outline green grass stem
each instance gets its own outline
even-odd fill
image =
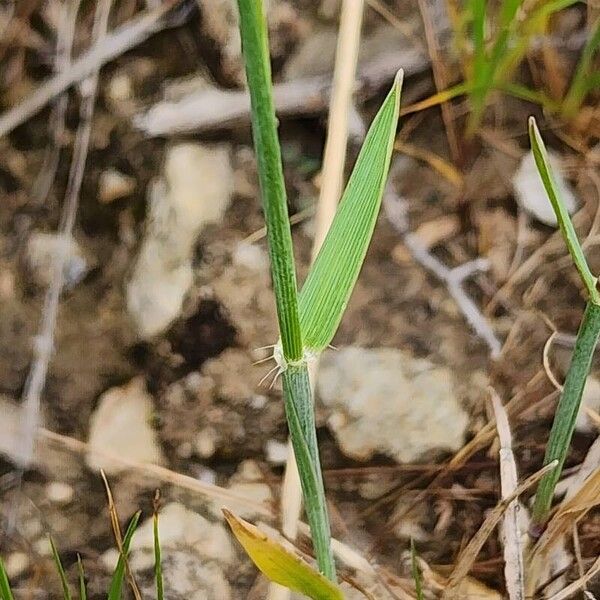
[[[299,361],[303,355],[291,232],[289,222],[280,148],[277,132],[277,121],[274,108],[266,20],[261,0],[238,0],[241,38],[252,110],[252,129],[257,160],[260,185],[266,224],[275,298],[284,357],[289,362]]]
[[[587,377],[589,373],[593,356],[600,334],[600,296],[596,287],[597,279],[591,273],[567,210],[559,192],[548,158],[544,143],[534,119],[530,117],[529,124],[530,141],[536,164],[546,191],[555,212],[560,229],[573,261],[588,292],[589,298],[577,336],[571,361],[561,396],[559,400],[545,453],[544,465],[558,460],[558,466],[543,477],[536,493],[533,509],[533,522],[536,529],[542,527],[546,521],[550,511],[556,485],[560,477],[570,446],[578,414]]]
[[[251,101],[254,144],[257,157],[260,184],[267,229],[267,235],[283,357],[289,366],[283,373],[284,398],[291,440],[295,451],[307,514],[319,569],[328,578],[335,582],[335,566],[330,547],[330,530],[317,446],[312,397],[307,368],[304,362],[293,251],[277,129],[277,122],[274,110],[266,21],[262,0],[238,0],[242,46]]]

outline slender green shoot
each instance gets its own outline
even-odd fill
[[[529,132],[531,145],[540,176],[557,217],[561,232],[571,255],[589,295],[588,301],[578,333],[571,361],[554,419],[545,453],[544,465],[558,460],[558,466],[543,477],[536,493],[533,509],[533,521],[535,529],[542,527],[546,521],[549,514],[556,485],[560,477],[570,446],[587,376],[590,370],[593,356],[600,334],[600,297],[596,288],[596,278],[592,275],[578,240],[572,223],[556,185],[544,144],[534,119],[529,119]]]
[[[424,600],[423,588],[422,583],[422,576],[421,571],[418,564],[418,559],[414,541],[411,537],[410,549],[411,553],[411,573],[415,586],[415,590],[416,600]]]
[[[3,561],[0,558],[0,600],[14,600],[9,581]]]
[[[65,573],[59,554],[52,537],[49,537],[49,540],[53,557],[60,580],[63,592],[63,596],[64,600],[71,600],[72,597]]]
[[[85,574],[82,560],[79,554],[77,556],[78,574],[79,588],[79,592],[80,600],[87,600],[87,592],[85,580]]]
[[[132,518],[129,524],[123,539],[122,548],[111,582],[109,589],[107,600],[121,600],[122,589],[124,580],[126,573],[126,564],[130,545],[141,515],[139,510]]]
[[[153,518],[154,557],[155,561],[154,566],[157,600],[164,600],[164,589],[162,572],[161,555],[159,532],[158,506],[155,506]]]

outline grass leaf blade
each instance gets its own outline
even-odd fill
[[[400,72],[392,88],[373,121],[361,150],[330,229],[299,296],[300,323],[304,347],[310,351],[320,352],[331,342],[341,319],[360,271],[376,222],[387,177],[397,125],[402,78]]]
[[[14,600],[9,581],[5,568],[3,561],[0,558],[0,600]]]
[[[108,595],[108,600],[121,600],[122,589],[126,571],[126,560],[129,550],[130,544],[138,524],[141,513],[138,511],[133,517],[129,524],[122,543],[122,551],[117,563],[111,582]]]
[[[52,537],[49,537],[49,540],[53,557],[60,580],[63,592],[63,596],[64,600],[71,600],[71,594],[69,586],[66,577],[65,573],[59,554]]]
[[[77,560],[78,568],[79,588],[80,600],[87,600],[87,593],[85,581],[85,576],[83,564],[80,556],[78,553]]]
[[[554,210],[562,234],[571,256],[592,301],[600,305],[600,295],[596,288],[596,277],[591,273],[581,246],[578,240],[574,227],[564,203],[561,197],[550,166],[546,149],[534,117],[529,118],[529,134],[531,146],[535,161],[546,192]]]

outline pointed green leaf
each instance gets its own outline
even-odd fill
[[[108,600],[121,600],[122,588],[126,572],[126,560],[128,556],[130,544],[137,526],[141,513],[138,511],[133,517],[129,524],[122,543],[122,551],[119,557],[111,582],[108,595]]]
[[[555,212],[560,229],[566,244],[582,280],[587,289],[591,299],[595,304],[600,304],[600,295],[596,287],[596,279],[590,270],[581,246],[579,242],[572,222],[555,180],[544,143],[534,117],[529,117],[529,134],[531,146],[537,168],[549,199]]]
[[[344,596],[338,586],[326,578],[301,558],[288,550],[277,541],[267,536],[255,526],[236,516],[227,509],[223,509],[224,515],[235,536],[257,567],[268,579],[289,589],[300,593],[314,600],[344,600]]]
[[[9,580],[2,560],[0,558],[0,600],[14,600],[14,598],[11,589]]]
[[[71,600],[71,595],[70,590],[58,551],[55,545],[53,538],[49,537],[53,558],[55,563],[58,574],[60,579],[63,592],[63,596],[64,600]]]
[[[402,77],[400,71],[392,88],[371,125],[329,231],[299,296],[300,323],[304,348],[314,352],[320,352],[330,343],[337,329],[359,274],[375,226],[388,173],[398,119]]]

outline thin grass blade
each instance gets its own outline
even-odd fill
[[[164,600],[164,590],[161,560],[161,552],[158,526],[159,526],[158,510],[155,510],[153,520],[154,553],[154,557],[155,561],[154,566],[155,579],[157,595],[157,600]]]
[[[14,600],[9,581],[5,568],[3,561],[0,558],[0,600]]]
[[[411,573],[415,586],[415,590],[416,600],[424,600],[423,588],[422,583],[422,576],[421,571],[418,564],[418,559],[414,541],[411,537],[411,543],[410,547],[411,553]]]
[[[529,117],[529,135],[532,150],[537,167],[544,186],[557,218],[560,229],[573,261],[589,294],[592,301],[600,305],[600,295],[596,287],[596,277],[591,273],[564,202],[560,196],[560,193],[550,166],[546,149],[534,117]]]
[[[71,600],[72,597],[65,573],[59,554],[52,537],[49,537],[53,558],[55,563],[58,574],[60,579],[63,592],[64,600]]]
[[[376,222],[387,177],[398,120],[402,78],[400,72],[372,124],[359,155],[331,227],[299,296],[300,325],[304,347],[313,352],[320,352],[329,345],[337,329],[359,274]]]
[[[87,593],[85,581],[85,576],[83,564],[79,553],[77,557],[78,570],[79,586],[79,590],[80,600],[87,600]]]
[[[129,551],[129,548],[140,518],[141,512],[138,511],[132,518],[129,524],[123,539],[122,548],[111,582],[108,595],[107,600],[121,600],[122,589],[126,571],[126,562]]]

